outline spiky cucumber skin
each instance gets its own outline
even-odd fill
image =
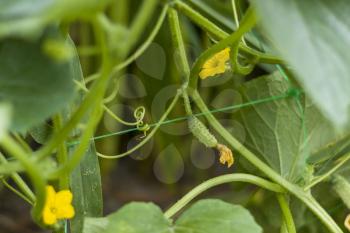
[[[208,129],[198,118],[194,116],[190,116],[188,120],[188,125],[189,129],[196,138],[207,147],[217,147],[215,146],[219,143],[218,142],[214,135],[212,135]]]

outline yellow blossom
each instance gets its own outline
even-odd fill
[[[228,168],[232,166],[234,162],[234,158],[231,150],[226,146],[221,144],[217,144],[217,149],[218,149],[220,153],[220,157],[219,159],[220,163],[225,164],[227,163]]]
[[[45,205],[43,211],[43,222],[48,225],[50,225],[55,224],[58,220],[63,219],[69,219],[73,217],[74,217],[75,212],[73,206],[71,205],[72,199],[73,198],[72,193],[68,190],[63,190],[56,193],[56,192],[52,186],[47,186],[46,189],[46,200]]]
[[[209,59],[203,64],[202,69],[199,74],[200,78],[202,79],[219,74],[224,73],[226,69],[226,62],[229,60],[230,56],[230,48],[226,48],[217,53]]]
[[[346,228],[350,231],[350,214],[348,214],[345,220],[344,224]]]

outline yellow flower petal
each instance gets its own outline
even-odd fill
[[[225,67],[225,63],[224,65],[213,68],[203,69],[200,71],[199,76],[201,79],[205,79],[211,76],[214,76],[218,74],[224,73],[226,68]]]
[[[224,73],[226,69],[226,65],[225,63],[229,60],[230,56],[230,48],[227,48],[219,52],[209,59],[203,64],[201,72],[199,74],[200,78],[203,79],[207,78],[208,77],[213,76],[217,74]]]
[[[52,212],[50,207],[49,206],[45,206],[43,212],[43,221],[45,224],[50,225],[55,224],[57,221],[56,215]]]
[[[59,191],[56,195],[55,203],[57,206],[66,205],[70,204],[72,201],[72,197],[73,199],[72,193],[68,190],[61,190],[63,191]]]
[[[62,206],[57,209],[57,211],[56,215],[58,219],[69,219],[74,217],[75,213],[74,209],[72,205],[65,205],[67,206]]]
[[[215,68],[215,75],[218,74],[224,73],[226,69],[226,67],[225,63],[223,63],[219,65]]]
[[[46,186],[46,204],[54,204],[55,200],[55,197],[56,193],[53,187],[54,186],[48,185],[50,186]]]
[[[227,62],[229,60],[230,56],[230,48],[225,48],[225,49],[216,54],[216,55],[218,58],[220,60],[224,62]]]
[[[71,192],[68,190],[61,190],[63,191],[59,191],[56,195],[56,203],[55,203],[57,210],[56,215],[58,219],[72,218],[74,215],[74,209],[71,204],[73,196]]]
[[[56,193],[53,187],[51,186],[47,186],[46,189],[46,200],[42,215],[43,215],[43,222],[48,225],[51,225],[56,223],[59,219],[72,218],[75,214],[73,206],[71,204],[73,196],[71,192],[68,190],[63,190]]]
[[[203,64],[202,68],[205,69],[209,69],[217,67],[220,62],[215,56],[215,54],[213,57],[209,59]]]
[[[199,77],[202,79],[204,79],[208,77],[212,76],[213,72],[213,69],[202,69],[199,74]]]

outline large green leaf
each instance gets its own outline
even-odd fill
[[[280,51],[281,55],[288,61],[297,75],[298,79],[305,89],[322,111],[332,122],[338,126],[343,126],[347,122],[349,114],[350,98],[350,55],[347,51],[350,46],[350,3],[346,0],[295,0],[291,1],[271,0],[255,0],[254,2],[260,17],[263,26],[269,36]]]
[[[176,233],[188,233],[192,232],[211,233],[218,233],[216,232],[225,233],[261,233],[262,231],[261,227],[257,224],[251,214],[246,209],[241,206],[226,203],[220,200],[209,199],[199,201],[192,206],[182,214],[178,220],[176,221],[175,230]]]
[[[310,154],[332,142],[342,138],[342,136],[336,133],[330,122],[325,119],[308,99],[300,98],[299,104],[295,98],[290,97],[288,98],[278,99],[244,108],[237,113],[235,118],[241,122],[245,127],[247,135],[245,143],[252,151],[261,156],[267,161],[269,165],[289,180],[296,182],[308,171],[307,160]],[[290,89],[290,84],[278,73],[274,73],[268,76],[264,76],[246,83],[242,86],[240,91],[245,102],[264,99],[274,96],[281,96],[287,93]]]
[[[75,89],[73,81],[74,77],[74,65],[71,59],[59,62],[52,58],[43,51],[42,46],[42,41],[49,39],[59,41],[64,45],[65,39],[59,36],[56,31],[45,36],[36,42],[30,42],[14,39],[9,39],[0,41],[0,101],[10,103],[13,109],[13,116],[11,130],[24,131],[43,121],[61,109],[74,98]]]
[[[76,212],[75,216],[71,221],[70,228],[71,226],[71,232],[80,233],[83,231],[83,223],[85,217],[101,217],[103,213],[103,206],[102,187],[99,163],[95,147],[95,143],[92,139],[88,148],[78,166],[75,168],[70,177],[71,189],[74,197],[73,204]],[[77,52],[73,61],[75,69],[73,70],[75,79],[80,82],[84,82],[83,75],[79,59]],[[70,106],[70,108],[66,107],[66,117],[68,118],[80,104],[84,96],[84,93],[80,93],[77,97],[75,103]],[[82,133],[77,127],[74,131],[73,139],[74,138]],[[73,152],[77,146],[71,146],[68,152]],[[69,40],[72,45],[74,43],[70,40]]]
[[[110,215],[105,218],[108,222],[101,220],[101,218],[87,218],[84,225],[84,233],[114,233],[118,232],[129,233],[171,233],[171,225],[170,221],[165,218],[160,208],[155,205],[151,203],[130,203],[121,208],[119,211]],[[91,231],[91,229],[97,229],[97,231]]]
[[[71,221],[71,231],[77,233],[81,233],[83,229],[83,222],[85,217],[98,217],[102,216],[103,208],[103,201],[102,194],[101,179],[98,159],[96,153],[95,149],[94,142],[92,142],[88,150],[85,154],[82,160],[77,168],[76,167],[71,176],[71,190],[74,196],[73,203],[76,212],[75,216]]]
[[[111,0],[2,0],[0,3],[0,38],[7,36],[36,37],[44,30],[47,25],[63,20],[70,20],[76,18],[89,18],[97,12],[103,10],[104,6]]]
[[[212,200],[208,199],[199,201],[192,206],[182,214],[175,224],[171,224],[169,220],[165,218],[163,214],[159,208],[153,204],[149,203],[131,203],[126,205],[116,212],[104,218],[86,218],[84,224],[84,233],[115,233],[119,232],[128,233],[195,233],[239,233],[243,232],[248,233],[261,233],[262,229],[255,221],[251,214],[241,206],[229,204],[219,200]]]

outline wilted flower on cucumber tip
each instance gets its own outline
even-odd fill
[[[232,166],[234,163],[234,159],[232,151],[226,146],[221,144],[217,144],[217,148],[220,154],[219,153],[220,158],[219,159],[220,163],[225,164],[227,163],[228,168]]]

